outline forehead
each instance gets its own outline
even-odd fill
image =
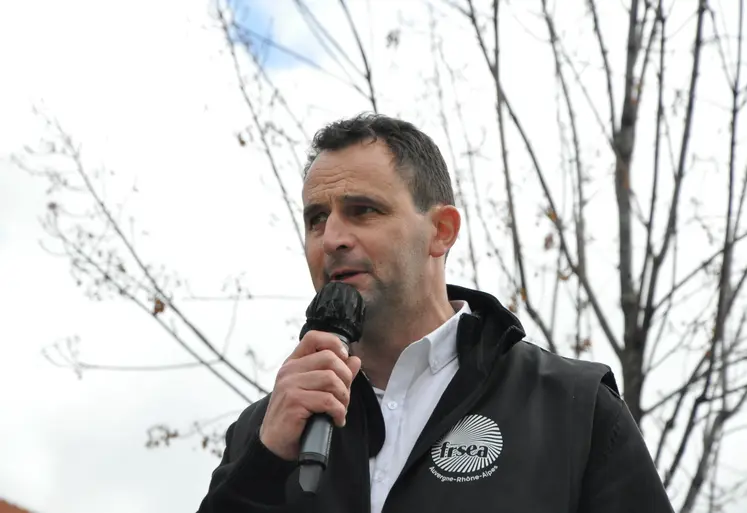
[[[407,185],[395,167],[394,158],[383,141],[358,143],[339,150],[321,152],[310,167],[304,182],[302,194],[304,205],[311,202],[330,201],[338,196],[352,194],[374,194],[385,197],[392,196],[399,196],[403,193],[410,194]]]

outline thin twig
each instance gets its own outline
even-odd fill
[[[617,130],[616,125],[616,120],[615,101],[613,92],[611,67],[609,63],[607,47],[604,42],[597,12],[595,0],[587,0],[592,14],[595,35],[597,39],[600,52],[602,56],[607,86],[607,94],[609,103],[610,115],[610,129],[612,134],[616,134]],[[633,5],[637,5],[637,0],[633,0]],[[636,7],[631,7],[632,12]]]
[[[548,216],[556,228],[560,241],[561,246],[572,270],[580,279],[600,325],[614,351],[619,355],[622,354],[622,347],[616,338],[596,296],[585,274],[581,273],[577,265],[573,261],[564,233],[564,228],[560,219],[557,214],[557,208],[534,149],[524,129],[503,90],[500,80],[498,61],[491,59],[479,28],[472,0],[468,0],[470,20],[472,24],[486,63],[494,79],[498,98],[497,107],[498,111],[499,131],[500,131],[502,112],[501,106],[505,106],[512,122],[518,131],[533,165],[544,194],[549,204]],[[497,25],[497,11],[499,2],[494,2],[494,24]],[[550,334],[544,323],[540,327],[545,335]],[[512,204],[512,197],[509,195],[509,209]],[[517,230],[512,230],[514,234],[515,246]],[[516,223],[515,216],[512,214],[512,223]],[[520,272],[523,267],[523,262],[519,262]],[[504,174],[507,169],[505,158],[504,163]],[[506,146],[502,144],[503,152],[507,151]],[[499,51],[496,44],[495,53]],[[527,292],[523,289],[522,296]]]
[[[242,392],[232,383],[215,369],[214,365],[205,360],[183,341],[181,337],[158,316],[153,316],[157,323],[168,332],[177,343],[204,367],[249,404],[252,400]],[[76,245],[70,241],[60,232],[59,237],[81,258],[96,269],[102,276],[113,283],[115,283],[113,277],[87,254]],[[144,311],[150,315],[152,314],[151,310],[143,303],[128,291],[124,288],[119,287],[120,293],[126,297]],[[268,392],[258,384],[247,378],[247,382],[253,385],[259,392],[267,394]],[[219,358],[221,363],[226,363],[224,359]]]
[[[358,75],[364,75],[357,67],[352,59],[327,29],[322,25],[304,0],[293,0],[299,10],[304,20],[314,36],[328,54],[338,65],[351,81],[353,80],[346,68],[339,60],[333,50],[329,48],[325,40],[329,42],[339,54]],[[361,94],[365,95],[361,88]]]
[[[236,26],[238,38],[246,48],[251,45],[251,40],[255,39],[273,47],[278,50],[310,66],[314,69],[331,78],[350,87],[363,96],[367,98],[368,96],[362,88],[354,83],[349,76],[347,80],[327,70],[311,59],[300,54],[280,44],[273,40],[259,34],[246,27]]]
[[[601,132],[604,136],[610,148],[614,151],[615,148],[613,139],[614,133],[612,135],[608,133],[608,128],[603,121],[600,113],[589,92],[585,82],[581,77],[574,64],[560,42],[558,44],[560,53],[573,75],[577,86],[580,88],[599,126]]]
[[[558,38],[552,18],[547,10],[547,0],[542,0],[543,15],[547,26],[555,63],[555,71],[561,85],[571,129],[573,149],[574,153],[573,160],[575,164],[576,178],[577,209],[574,213],[576,224],[576,239],[578,266],[579,271],[583,274],[587,273],[586,258],[585,221],[584,211],[586,203],[584,193],[584,177],[579,138],[576,116],[573,106],[570,91],[562,68],[558,45]]]
[[[724,248],[722,247],[711,255],[698,266],[692,270],[675,284],[662,298],[651,307],[655,313],[665,302],[669,301],[676,292],[689,282],[696,276],[703,271],[714,262],[717,258],[723,254]],[[747,232],[746,232],[734,237],[733,242],[735,243],[747,238]]]
[[[471,212],[464,193],[462,183],[462,173],[458,165],[457,159],[445,110],[443,89],[441,81],[438,63],[435,56],[439,54],[438,49],[439,45],[436,43],[435,36],[436,32],[435,21],[431,11],[430,25],[431,53],[434,57],[434,81],[439,108],[438,116],[445,136],[449,152],[452,158],[452,165],[455,182],[457,196],[458,196],[464,213],[468,239],[468,253],[472,269],[473,285],[479,290],[479,277],[477,259],[474,244],[474,235],[471,217]]]
[[[286,112],[294,123],[300,134],[308,141],[309,138],[302,123],[290,107],[285,97],[280,90],[274,83],[259,59],[251,44],[246,44],[245,47],[260,75],[270,87],[273,93],[273,97],[277,99],[284,108]],[[234,29],[238,31],[242,30],[242,28],[234,23]]]
[[[256,127],[265,152],[276,180],[281,190],[282,197],[290,218],[292,222],[301,248],[304,246],[304,237],[301,229],[291,200],[281,175],[264,129],[260,120],[256,109],[254,103],[247,93],[245,81],[242,78],[241,70],[233,41],[231,41],[229,27],[224,12],[219,9],[219,15],[232,59],[241,94],[250,111],[253,120]]]
[[[667,302],[667,306],[659,323],[659,329],[653,340],[649,359],[646,361],[650,362],[646,366],[642,374],[647,375],[659,365],[665,361],[668,356],[675,352],[672,351],[662,357],[658,362],[654,362],[653,358],[656,353],[657,348],[660,342],[663,338],[664,330],[668,323],[670,315],[674,307],[674,301],[671,300]],[[674,286],[677,276],[677,264],[679,260],[678,256],[679,250],[679,241],[676,239],[674,243],[674,248],[672,262],[672,286]]]
[[[698,410],[702,404],[706,402],[715,369],[717,339],[714,336],[711,341],[710,348],[706,355],[708,364],[705,376],[705,380],[699,396],[695,398],[683,433],[678,448],[668,469],[664,475],[663,484],[665,488],[669,487],[676,472],[681,462],[694,428]],[[673,424],[674,414],[671,419]]]
[[[684,123],[679,159],[669,212],[666,230],[660,251],[654,257],[651,274],[648,281],[646,305],[644,309],[644,318],[642,324],[643,333],[647,332],[653,317],[656,287],[660,270],[665,258],[672,238],[676,232],[678,211],[682,184],[685,174],[686,161],[693,122],[697,83],[699,75],[701,51],[703,44],[703,20],[707,5],[707,0],[699,0],[697,26],[695,38],[687,108]]]
[[[679,395],[682,400],[692,386],[696,384],[706,377],[707,371],[701,369],[707,358],[708,352],[704,351],[703,355],[688,379],[680,386],[666,394],[650,406],[643,409],[643,416],[653,413]],[[724,363],[731,365],[747,361],[747,354]],[[663,430],[659,438],[665,438],[665,433]],[[661,439],[659,445],[662,446]],[[674,421],[671,422],[673,427]],[[719,366],[716,370],[720,370]],[[658,466],[658,462],[655,464]]]
[[[475,152],[468,134],[467,123],[465,119],[462,104],[455,94],[454,101],[454,107],[463,137],[467,155],[468,167],[473,187],[473,192],[475,200],[474,205],[477,215],[480,220],[488,246],[493,253],[498,257],[500,266],[510,279],[513,279],[508,272],[507,267],[503,261],[500,252],[492,234],[493,230],[488,227],[487,219],[483,207],[483,202],[481,198],[480,190],[475,171]],[[449,74],[452,90],[456,91],[457,87],[457,78],[454,69],[450,67],[443,51],[443,45],[438,45],[437,49],[440,61],[445,67]]]
[[[662,121],[664,114],[664,104],[663,95],[664,91],[666,32],[665,20],[662,9],[662,0],[660,0],[657,9],[657,17],[660,21],[659,68],[657,76],[658,80],[657,103],[657,112],[655,134],[654,157],[654,167],[652,177],[651,197],[648,221],[646,225],[646,234],[645,255],[639,281],[637,304],[641,306],[641,301],[649,263],[654,258],[654,252],[652,244],[652,237],[654,229],[654,220],[656,207],[660,165],[661,135]]]
[[[227,360],[221,354],[207,339],[198,328],[183,315],[157,282],[113,217],[110,211],[97,192],[83,166],[80,154],[70,138],[58,123],[54,122],[53,125],[57,130],[63,142],[75,164],[78,173],[100,211],[117,235],[118,239],[122,242],[130,254],[162,300],[167,302],[172,311],[185,323],[205,346],[219,358],[219,360],[260,392],[267,393],[266,390]]]
[[[176,364],[148,365],[134,365],[130,366],[120,365],[97,364],[84,362],[75,362],[74,366],[83,370],[94,370],[113,371],[136,372],[163,371],[192,369],[206,365],[214,365],[220,363],[218,360],[206,360],[205,363],[199,362],[189,362]],[[59,367],[65,367],[54,362],[50,362]]]
[[[345,0],[340,0],[340,3],[345,14],[347,20],[355,38],[365,69],[364,76],[369,89],[369,97],[374,113],[378,112],[376,96],[374,90],[371,68],[358,31],[351,16]]]

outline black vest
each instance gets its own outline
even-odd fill
[[[449,285],[449,300],[467,300],[473,312],[460,318],[457,339],[459,369],[431,415],[384,504],[383,513],[483,513],[487,511],[561,513],[575,513],[590,445],[596,397],[601,383],[618,393],[610,368],[602,364],[562,358],[522,340],[525,334],[519,320],[490,295]],[[370,512],[369,458],[377,454],[384,441],[384,424],[378,401],[367,379],[360,373],[351,388],[351,399],[345,428],[334,430],[329,463],[316,497],[303,496],[298,487],[298,471],[293,471],[283,483],[267,481],[262,486],[283,486],[284,504],[242,510],[248,513],[256,511],[339,513],[366,513]],[[251,405],[232,426],[222,466],[241,460],[248,444],[257,443],[256,434],[268,403],[267,397]]]

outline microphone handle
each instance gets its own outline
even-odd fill
[[[313,414],[308,421],[304,431],[299,458],[300,464],[319,464],[326,469],[333,430],[333,421],[329,415],[325,414]]]
[[[303,432],[300,443],[299,461],[300,469],[299,482],[303,491],[312,493],[316,493],[322,472],[327,468],[334,425],[333,419],[327,413],[316,413],[309,418]],[[349,348],[349,343],[345,337],[335,333],[338,338]]]

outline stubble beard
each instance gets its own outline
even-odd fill
[[[374,276],[373,287],[361,293],[366,307],[366,311],[361,340],[364,346],[372,347],[379,347],[386,343],[393,326],[402,314],[402,291],[395,285],[385,283]]]

